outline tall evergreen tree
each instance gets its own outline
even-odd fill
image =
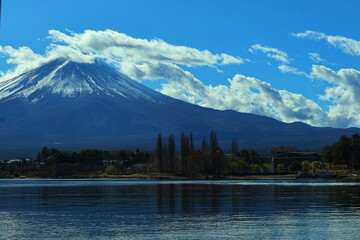
[[[168,139],[168,146],[169,164],[169,169],[170,173],[175,173],[175,156],[176,152],[175,143],[175,139],[173,134],[171,134]]]
[[[169,167],[170,163],[169,162],[169,158],[168,145],[166,141],[164,139],[163,144],[163,148],[162,146],[163,151],[162,162],[162,172],[169,172]]]
[[[329,145],[327,145],[323,147],[321,155],[322,156],[322,160],[327,163],[332,163],[334,162],[333,157],[333,147]]]
[[[212,163],[214,171],[216,172],[217,170],[217,166],[219,166],[219,163],[217,161],[221,158],[218,158],[215,154],[218,149],[219,149],[218,140],[216,132],[212,130],[210,133],[209,140],[209,150]]]
[[[218,140],[216,132],[213,129],[210,133],[209,142],[209,148],[210,148],[209,150],[211,154],[214,154],[218,147],[219,147],[218,142]]]
[[[185,150],[186,148],[185,153],[186,157],[185,158],[186,165],[185,169],[185,173],[189,174],[191,171],[191,151],[190,138],[191,137],[187,136],[185,138]]]
[[[235,155],[238,153],[238,141],[236,139],[232,139],[232,143],[231,147],[232,151],[232,154]]]
[[[358,134],[353,134],[351,137],[351,164],[354,168],[359,169],[360,167],[360,135]]]
[[[335,164],[343,164],[350,165],[356,169],[360,169],[360,134],[353,134],[350,138],[346,136],[342,136],[335,144],[331,146],[327,145],[322,149],[322,159],[323,161]]]
[[[209,150],[209,144],[207,142],[205,137],[204,137],[201,144],[201,151],[204,152],[208,152]]]
[[[223,151],[220,147],[218,147],[215,152],[214,155],[214,163],[215,173],[219,175],[222,174],[225,169],[225,157]]]
[[[194,147],[193,136],[192,132],[189,133],[190,148],[190,152],[191,154],[194,150]]]
[[[180,140],[180,152],[182,168],[183,173],[185,173],[187,168],[187,163],[186,159],[187,157],[187,153],[186,138],[187,138],[183,131],[182,133],[181,131]]]
[[[350,163],[351,153],[350,138],[346,137],[347,136],[342,136],[336,144],[335,143],[334,150],[334,154],[336,162],[342,164],[348,164]]]
[[[43,160],[50,156],[51,155],[50,151],[47,146],[44,146],[41,150],[40,157],[41,155],[41,160]]]
[[[163,142],[162,137],[160,132],[158,135],[156,146],[156,158],[158,165],[158,169],[161,173],[163,169]]]

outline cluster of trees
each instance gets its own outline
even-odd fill
[[[307,172],[311,170],[315,171],[316,169],[320,169],[324,167],[320,161],[315,161],[311,162],[307,160],[302,160],[304,161],[294,161],[289,164],[287,168],[288,171],[293,172],[299,172],[297,171]],[[279,171],[283,171],[285,168],[284,164],[278,164],[277,166],[277,170]]]
[[[4,172],[16,177],[19,177],[25,173],[29,172],[33,172],[37,169],[34,163],[34,162],[29,159],[28,159],[23,158],[16,161],[8,162],[4,162],[0,163],[0,172]]]
[[[82,174],[92,174],[90,173],[99,174],[105,173],[108,171],[112,173],[116,172],[118,173],[133,165],[148,163],[150,159],[150,153],[146,151],[140,152],[138,148],[136,152],[134,152],[127,150],[109,152],[96,149],[86,149],[79,152],[75,152],[61,151],[55,148],[51,148],[43,147],[39,153],[38,152],[37,161],[42,164],[39,169],[37,169],[39,175],[44,176],[68,176]],[[113,168],[107,169],[111,164]],[[110,165],[105,163],[111,161]]]
[[[176,143],[174,135],[172,134],[164,141],[161,134],[158,135],[156,146],[155,155],[156,170],[160,172],[173,174],[176,173],[190,174],[201,173],[222,173],[224,169],[223,162],[224,164],[224,153],[219,146],[216,132],[212,131],[210,134],[209,143],[205,138],[202,140],[201,147],[197,149],[195,147],[192,133],[186,134],[181,131],[180,138],[180,145],[179,143],[180,150],[178,156],[176,153]]]
[[[244,149],[239,152],[236,150],[238,149],[233,147],[237,146],[237,142],[234,138],[232,141],[232,159],[230,163],[230,169],[229,167],[230,172],[267,172],[270,170],[269,159],[266,162],[264,159],[259,153],[254,150],[248,150]]]
[[[160,133],[157,138],[154,162],[155,171],[173,174],[177,173],[186,174],[217,174],[217,175],[229,173],[237,171],[265,171],[269,170],[269,164],[262,164],[262,157],[255,150],[248,151],[244,149],[239,152],[238,149],[238,143],[236,139],[233,139],[231,144],[232,154],[230,155],[225,155],[223,150],[219,145],[218,137],[215,131],[211,131],[208,139],[204,138],[202,140],[199,148],[195,148],[193,133],[186,134],[181,131],[180,138],[180,143],[177,145],[173,134],[169,135],[167,139],[163,139],[163,137]],[[176,146],[180,147],[178,156],[176,153]]]
[[[360,134],[353,134],[351,137],[343,136],[333,145],[326,145],[322,150],[322,157],[323,161],[334,164],[341,164],[350,166],[356,169],[360,168]]]
[[[138,149],[135,151],[124,150],[120,151],[104,151],[96,149],[87,149],[77,152],[61,151],[55,148],[42,148],[37,157],[37,162],[42,164],[26,163],[17,163],[1,168],[11,172],[17,172],[21,174],[28,172],[33,172],[38,176],[50,177],[57,176],[70,176],[91,174],[98,175],[105,173],[111,174],[160,172],[162,173],[191,175],[202,174],[214,174],[218,175],[236,173],[257,173],[261,172],[265,173],[270,171],[270,157],[261,156],[257,151],[243,149],[239,151],[238,141],[234,138],[231,143],[231,154],[225,154],[219,143],[217,135],[215,131],[211,131],[208,138],[203,138],[202,141],[197,141],[198,147],[196,147],[193,134],[181,132],[178,142],[173,133],[165,138],[160,134],[157,136],[155,152],[141,151]],[[357,133],[350,137],[343,136],[332,146],[327,145],[323,148],[322,155],[322,161],[336,164],[345,164],[350,165],[356,168],[360,168],[360,137]],[[280,172],[285,170],[296,171],[308,171],[317,168],[321,165],[318,161],[314,162],[304,161],[295,161],[288,164],[282,163],[277,164],[274,169]],[[298,152],[297,148],[290,146],[279,146],[272,149],[273,154],[281,152]]]

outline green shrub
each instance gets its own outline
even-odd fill
[[[303,160],[301,164],[302,168],[303,173],[304,172],[308,172],[310,168],[310,162],[306,160],[304,160],[304,162]]]
[[[107,173],[105,174],[114,175],[119,174],[120,171],[118,167],[114,166],[108,166],[105,171]]]
[[[284,164],[277,164],[277,171],[283,171],[285,168]]]

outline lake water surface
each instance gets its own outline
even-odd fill
[[[129,179],[113,180],[59,180],[1,179],[0,184],[0,239],[155,239],[355,239],[359,239],[360,215],[360,183],[345,183],[329,181],[262,180],[246,181],[148,181]]]

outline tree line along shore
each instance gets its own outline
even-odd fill
[[[276,178],[293,177],[299,172],[331,171],[340,176],[352,179],[357,179],[360,166],[360,135],[355,134],[350,137],[342,136],[335,144],[324,146],[321,152],[301,151],[293,146],[278,146],[273,148],[270,154],[261,154],[255,150],[239,149],[237,140],[233,139],[231,143],[231,152],[225,153],[219,144],[218,138],[215,131],[211,131],[208,138],[203,138],[199,147],[195,146],[193,134],[181,132],[178,143],[173,133],[165,138],[160,133],[157,137],[154,151],[143,151],[139,149],[135,151],[125,150],[105,151],[96,149],[85,149],[78,152],[62,151],[55,148],[43,147],[38,154],[36,159],[28,159],[24,158],[0,160],[0,177],[5,178],[23,177],[34,178],[88,178],[111,177],[127,177],[177,179],[252,179],[272,177]]]

